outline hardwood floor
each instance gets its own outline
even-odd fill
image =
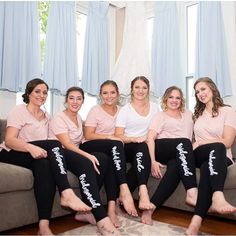
[[[207,217],[204,221],[201,231],[209,234],[218,235],[236,235],[236,222],[234,221],[222,219],[215,217]],[[174,209],[165,207],[163,207],[156,211],[154,215],[154,219],[158,221],[176,225],[184,227],[187,227],[189,223],[192,216],[192,213],[187,212]],[[68,215],[63,217],[62,217],[51,220],[51,226],[53,233],[58,234],[66,231],[81,226],[86,224],[75,221],[73,215]],[[33,235],[37,234],[37,224],[33,224],[31,225],[12,230],[3,232],[0,233],[2,235]]]

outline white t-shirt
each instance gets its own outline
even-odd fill
[[[147,116],[142,116],[135,111],[135,110],[130,103],[126,104],[125,106],[121,108],[116,120],[116,127],[124,128],[124,135],[128,137],[140,137],[146,135],[147,135],[148,130],[150,122],[154,115],[158,110],[158,104],[151,102],[150,103],[150,108],[149,112]]]
[[[213,115],[209,113],[205,110],[201,116],[195,121],[194,128],[195,141],[208,140],[219,139],[223,137],[224,126],[230,126],[236,129],[236,113],[231,107],[225,106],[219,108],[219,112],[218,116],[214,117],[211,116]],[[232,153],[230,148],[228,149],[227,150],[227,156],[232,159]]]
[[[22,104],[15,106],[10,112],[7,119],[7,127],[13,127],[18,129],[19,131],[18,138],[23,140],[26,142],[28,142],[40,140],[48,140],[48,136],[49,116],[47,112],[45,112],[45,118],[42,120],[37,120],[28,110],[25,104]],[[5,142],[3,142],[0,146],[0,150],[4,149],[9,151],[10,149],[5,146]]]
[[[167,113],[162,111],[156,113],[151,122],[149,129],[152,130],[156,131],[157,133],[156,139],[169,138],[187,138],[191,140],[192,142],[193,128],[193,123],[192,114],[190,111],[186,110],[182,113],[181,114],[181,118],[177,119],[168,115]]]
[[[74,144],[78,146],[83,140],[84,139],[83,132],[82,124],[82,120],[79,114],[78,113],[77,118],[79,126],[77,128],[77,125],[63,112],[59,112],[51,119],[49,127],[50,133],[49,135],[51,139],[57,139],[56,136],[57,135],[61,134],[66,133],[68,134],[71,140]]]

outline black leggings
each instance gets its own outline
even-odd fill
[[[40,147],[47,151],[48,157],[49,158],[35,159],[31,157],[30,153],[11,150],[10,151],[2,150],[0,153],[0,161],[2,162],[19,166],[29,169],[32,171],[34,178],[34,189],[39,218],[40,219],[50,219],[55,192],[56,184],[60,193],[64,190],[70,188],[70,186],[67,178],[67,174],[63,150],[61,145],[59,141],[53,140],[43,140],[39,141],[29,142],[32,144]]]
[[[113,164],[111,158],[109,158],[105,151],[101,150],[97,147],[93,148],[89,145],[85,144],[88,142],[84,142],[86,143],[80,144],[80,148],[85,151],[93,155],[94,155],[94,152],[101,152],[105,153],[102,155],[107,157],[107,166],[108,166],[103,173],[102,173],[104,177],[99,179],[103,182],[99,183],[99,187],[100,187],[104,184],[105,189],[107,197],[107,201],[114,201],[117,199],[118,195],[118,185],[117,185],[115,173],[113,168]],[[100,160],[99,161],[100,163]]]
[[[113,162],[113,169],[115,173],[118,184],[120,185],[124,183],[127,183],[126,176],[126,159],[124,151],[124,146],[122,142],[121,141],[113,140],[90,140],[92,141],[88,141],[83,144],[83,149],[97,152],[101,152],[105,153],[110,157],[112,158]]]
[[[151,161],[147,144],[144,142],[140,143],[128,143],[124,145],[125,154],[127,158],[127,162],[132,164],[130,165],[132,165],[130,169],[128,170],[127,175],[127,179],[130,191],[133,192],[137,186],[144,185],[142,184],[147,185],[147,182],[150,174],[151,166]]]
[[[200,168],[200,178],[198,190],[198,197],[195,209],[195,215],[198,215],[203,218],[206,214],[212,202],[212,196],[215,191],[223,191],[224,187],[225,180],[227,175],[227,167],[233,163],[226,155],[226,149],[223,143],[212,143],[200,146],[194,150],[194,154],[197,168]]]
[[[92,162],[88,159],[82,156],[75,152],[66,149],[64,150],[66,163],[67,165],[67,169],[77,176],[80,183],[80,190],[83,201],[88,205],[92,207],[92,212],[97,222],[107,216],[107,214],[100,197],[99,192],[100,189],[103,184],[106,172],[109,167],[109,157],[102,153],[96,152],[98,153],[91,153],[96,156],[100,164],[98,168],[100,172],[100,175],[95,172]]]
[[[168,138],[164,139],[155,139],[155,160],[167,166],[166,171],[161,180],[155,192],[150,201],[157,207],[161,206],[171,195],[175,191],[181,179],[186,190],[191,189],[189,188],[197,187],[195,171],[195,162],[193,154],[192,144],[190,140],[186,138]]]

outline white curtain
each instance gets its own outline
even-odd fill
[[[0,78],[1,88],[16,92],[19,91],[23,91],[27,82],[32,79],[41,76],[40,50],[39,31],[38,2],[11,2],[6,1],[4,2],[0,2]]]
[[[195,78],[207,76],[214,80],[218,87],[220,91],[222,96],[228,96],[232,95],[231,83],[226,43],[224,26],[221,6],[221,2],[201,1],[203,2],[199,2],[198,21],[197,33],[196,48],[196,67]]]
[[[76,44],[76,19],[75,12],[76,14],[75,2],[70,2],[52,1],[50,3],[46,37],[45,59],[44,62],[44,77],[45,81],[49,84],[50,89],[58,91],[63,94],[64,94],[69,87],[78,85],[78,78]]]
[[[154,13],[153,39],[152,44],[152,78],[154,86],[154,94],[159,97],[162,96],[167,87],[174,85],[178,86],[184,90],[185,86],[185,81],[182,63],[181,64],[180,45],[180,34],[179,27],[177,10],[175,2],[164,2],[155,2]]]
[[[121,94],[126,96],[130,94],[130,82],[137,76],[142,75],[150,79],[150,71],[149,56],[147,34],[147,22],[145,12],[145,5],[143,1],[137,2],[126,2],[125,15],[125,22],[123,38],[123,44],[113,72],[111,78],[117,82],[120,90]]]
[[[109,55],[108,22],[107,15],[109,7],[109,2],[104,2],[89,2],[86,33],[85,41],[84,56],[83,63],[82,84],[82,88],[88,93],[92,95],[99,95],[99,88],[102,82],[109,79]]]

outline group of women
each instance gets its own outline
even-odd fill
[[[102,235],[119,235],[120,222],[117,216],[117,202],[122,205],[127,213],[136,218],[138,214],[131,193],[138,187],[139,200],[138,207],[142,211],[141,222],[145,224],[152,224],[152,213],[163,204],[174,191],[181,180],[186,190],[186,203],[195,207],[194,215],[189,226],[186,231],[186,235],[197,235],[204,217],[209,210],[223,214],[234,213],[236,209],[225,200],[223,190],[227,172],[227,167],[233,163],[231,149],[236,133],[236,113],[232,108],[224,104],[219,92],[213,81],[207,77],[198,79],[194,85],[196,104],[194,114],[185,109],[185,103],[182,90],[175,86],[169,87],[164,93],[161,103],[162,111],[158,111],[158,106],[149,100],[150,85],[148,79],[143,76],[138,76],[131,83],[131,101],[123,107],[119,107],[119,90],[117,84],[109,79],[100,86],[100,94],[101,104],[95,106],[90,110],[84,123],[78,113],[84,101],[84,91],[78,87],[72,87],[68,89],[65,98],[65,110],[56,114],[52,118],[40,107],[45,103],[48,92],[48,85],[42,79],[34,79],[28,82],[23,97],[25,105],[17,105],[10,113],[7,120],[7,128],[5,140],[0,146],[0,161],[31,169],[34,176],[34,188],[39,218],[39,234],[44,235],[53,234],[49,225],[56,186],[59,190],[61,198],[61,205],[72,209],[77,212],[74,219],[95,224]],[[67,169],[78,177],[82,201],[75,194],[69,184],[67,177]],[[150,200],[147,185],[150,174],[156,178],[160,178],[160,183]],[[104,185],[108,203],[107,211],[103,205],[98,191]],[[195,171],[196,167],[200,169],[200,182],[197,186]],[[131,163],[131,168],[126,171],[126,163]],[[166,165],[166,173],[160,171]]]

